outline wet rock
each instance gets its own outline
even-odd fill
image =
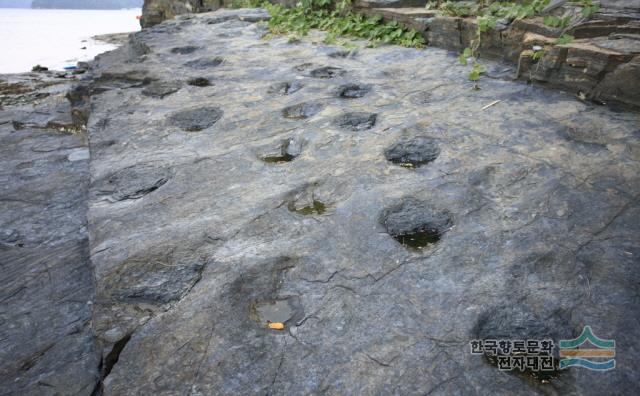
[[[181,88],[181,84],[178,82],[172,82],[174,81],[166,82],[157,81],[149,84],[149,85],[142,89],[141,93],[145,96],[154,98],[161,99],[176,92]]]
[[[317,68],[310,71],[310,76],[316,78],[325,79],[329,79],[341,76],[347,72],[341,68],[329,66],[325,66],[323,67]]]
[[[445,210],[440,210],[431,205],[430,203],[412,198],[405,198],[389,207],[384,210],[380,217],[380,222],[385,226],[386,232],[403,245],[418,250],[438,242],[452,225],[452,216]]]
[[[222,64],[224,59],[220,57],[213,57],[211,58],[201,58],[186,62],[184,66],[195,69],[200,70],[204,70],[216,67]]]
[[[315,102],[305,102],[283,108],[282,113],[283,117],[293,119],[304,119],[312,117],[321,111],[324,107],[323,103]]]
[[[186,131],[195,132],[211,127],[222,117],[223,111],[216,107],[200,107],[193,109],[180,111],[168,117],[170,124],[181,128]]]
[[[359,131],[366,130],[371,128],[375,125],[377,118],[377,114],[372,113],[360,112],[353,112],[344,114],[336,118],[335,123],[338,127],[349,130],[354,131]]]
[[[440,149],[436,140],[428,137],[417,137],[409,139],[402,140],[387,148],[384,153],[387,160],[394,163],[407,168],[415,168],[426,164],[435,160],[440,155]]]
[[[346,84],[341,86],[337,89],[337,93],[338,97],[343,98],[349,99],[358,98],[364,97],[371,89],[369,86],[356,84]]]

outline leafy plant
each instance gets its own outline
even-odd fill
[[[282,6],[264,3],[263,7],[267,9],[271,15],[268,25],[272,34],[289,34],[293,33],[302,36],[306,35],[310,29],[320,29],[329,33],[325,39],[326,43],[338,43],[337,36],[347,36],[369,40],[370,45],[377,45],[381,43],[397,44],[407,47],[423,47],[425,43],[424,39],[416,30],[407,28],[394,21],[385,23],[379,16],[373,17],[367,17],[350,11],[350,0],[343,0],[335,4],[328,0],[302,0],[295,8],[286,8]]]
[[[581,0],[579,3],[582,7],[581,13],[583,17],[588,18],[592,15],[600,10],[600,6],[599,4],[595,4],[590,0]]]
[[[555,28],[565,28],[569,25],[571,18],[570,16],[565,17],[561,18],[556,16],[550,15],[548,15],[543,17],[543,23],[547,26]]]
[[[471,48],[465,48],[463,52],[460,55],[458,59],[459,59],[460,64],[464,65],[465,66],[468,64],[467,59],[472,56],[472,53]]]
[[[466,1],[462,2],[450,1],[446,1],[440,5],[440,11],[445,15],[451,16],[466,17],[470,16],[477,15],[479,9],[477,5]]]
[[[564,34],[558,38],[553,43],[559,45],[568,44],[572,42],[573,42],[574,38],[573,36],[566,34]]]
[[[262,6],[262,0],[232,0],[231,4],[231,8],[237,9],[242,8],[258,8]]]
[[[471,70],[469,74],[469,80],[473,81],[477,81],[480,77],[486,70],[480,63],[476,62],[474,62],[474,63]]]
[[[477,26],[475,38],[471,42],[470,47],[466,48],[459,57],[459,62],[463,65],[467,65],[467,58],[473,58],[473,65],[469,73],[469,80],[473,81],[477,81],[484,72],[484,68],[478,61],[478,52],[481,42],[482,34],[496,27],[499,20],[505,20],[510,21],[533,17],[543,9],[548,4],[549,0],[540,0],[526,1],[527,0],[518,3],[506,2],[492,2],[487,8],[480,7],[476,21]]]
[[[533,52],[532,59],[533,60],[537,62],[538,61],[544,56],[545,52],[545,50],[543,49],[541,50],[537,50]]]

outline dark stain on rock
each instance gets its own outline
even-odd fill
[[[331,66],[325,66],[311,70],[310,76],[316,78],[329,79],[343,75],[347,72],[340,68]]]
[[[329,57],[334,58],[352,58],[356,56],[357,52],[354,50],[338,50],[328,54]]]
[[[412,169],[423,165],[433,161],[440,155],[440,149],[436,140],[428,137],[416,137],[414,138],[400,141],[387,148],[384,153],[387,160],[406,168]]]
[[[326,205],[322,202],[314,199],[309,205],[298,207],[295,202],[290,202],[286,207],[292,212],[303,215],[311,215],[315,214],[320,215],[324,214],[326,211]]]
[[[93,187],[97,196],[107,196],[110,201],[114,202],[119,201],[139,199],[148,194],[155,191],[166,183],[171,176],[171,170],[148,165],[141,165],[129,167],[108,176],[101,180],[97,181]]]
[[[353,84],[346,84],[339,87],[337,91],[337,96],[341,98],[349,99],[360,98],[366,95],[370,90],[370,86],[366,85],[361,85],[351,83]]]
[[[305,102],[290,106],[283,109],[282,112],[283,117],[291,119],[305,119],[313,116],[321,111],[324,107],[321,103],[317,102]]]
[[[175,126],[179,127],[186,131],[195,132],[211,127],[222,117],[223,112],[220,108],[214,107],[203,107],[199,108],[184,110],[173,114],[168,117],[170,123]]]
[[[194,46],[183,46],[181,47],[175,47],[170,50],[170,53],[183,55],[190,54],[200,49],[200,47]]]
[[[377,114],[373,113],[361,112],[352,112],[350,113],[346,113],[336,118],[335,123],[338,127],[349,130],[354,131],[359,131],[366,130],[371,128],[375,125],[377,118]]]
[[[481,340],[520,340],[526,342],[526,340],[552,340],[556,342],[560,339],[570,339],[574,337],[573,328],[569,320],[570,314],[560,309],[553,310],[545,314],[536,314],[529,306],[521,304],[516,304],[492,308],[480,315],[472,331],[474,338]],[[556,369],[547,371],[535,371],[528,369],[521,370],[517,369],[508,372],[510,373],[523,376],[539,383],[548,383],[563,373],[558,368],[559,355],[556,348],[551,355],[543,353],[540,355],[553,356]],[[522,355],[522,353],[506,352],[499,349],[496,354],[485,353],[486,361],[499,368],[499,361],[501,357]]]
[[[400,234],[393,237],[404,246],[414,249],[421,249],[431,244],[437,243],[440,239],[441,235],[438,229],[432,228],[424,228],[404,234]]]
[[[187,84],[192,86],[201,87],[207,87],[211,85],[209,79],[202,77],[195,77],[197,78],[192,78],[187,81]]]
[[[157,81],[151,83],[141,90],[142,95],[149,97],[161,99],[176,92],[181,88],[181,84],[177,82],[161,82]]]
[[[267,91],[267,93],[271,94],[288,95],[296,92],[303,88],[303,84],[296,81],[290,82],[283,82],[271,85]]]
[[[188,252],[177,253],[171,250],[164,251],[160,250],[155,252],[142,254],[130,258],[123,262],[112,273],[105,276],[104,292],[115,300],[128,303],[143,303],[155,305],[164,304],[178,300],[200,280],[202,272],[207,263],[205,257],[198,257]]]
[[[450,214],[446,211],[437,209],[425,201],[421,201],[414,198],[404,198],[397,203],[385,209],[380,216],[380,222],[386,229],[387,233],[403,245],[415,250],[420,250],[438,242],[442,236],[452,225],[452,219]]]
[[[216,67],[220,65],[224,62],[224,59],[220,57],[214,57],[210,58],[201,58],[189,61],[184,64],[184,66],[198,70],[202,70]]]

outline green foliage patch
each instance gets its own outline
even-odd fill
[[[417,31],[403,26],[396,21],[384,22],[381,17],[367,17],[350,11],[350,2],[344,0],[334,4],[331,0],[302,0],[296,7],[290,8],[263,2],[262,7],[266,8],[271,15],[268,25],[271,33],[277,35],[292,34],[304,37],[311,29],[317,29],[329,32],[326,43],[338,43],[337,37],[342,36],[366,39],[373,46],[383,43],[420,48],[425,46],[425,40]]]
[[[566,34],[563,35],[555,40],[554,43],[555,44],[559,45],[568,44],[572,42],[573,42],[574,38],[573,36]]]

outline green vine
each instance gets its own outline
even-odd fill
[[[366,17],[351,11],[350,1],[346,0],[335,2],[328,0],[303,0],[295,7],[289,8],[264,2],[262,7],[267,9],[271,16],[268,25],[271,33],[275,35],[293,34],[304,37],[311,29],[318,29],[328,32],[328,37],[324,39],[326,43],[340,43],[337,38],[342,36],[365,39],[369,41],[369,46],[375,46],[381,43],[395,44],[403,46],[420,48],[425,46],[425,40],[416,30],[406,28],[396,21],[384,22],[381,17]]]
[[[471,42],[469,47],[464,49],[458,60],[463,65],[468,65],[468,59],[472,58],[472,67],[468,76],[470,81],[477,81],[481,75],[485,72],[485,68],[478,62],[479,54],[479,49],[481,44],[482,34],[496,27],[500,20],[506,20],[510,21],[523,19],[532,17],[539,13],[547,4],[550,0],[532,0],[519,3],[505,2],[494,2],[484,9],[480,7],[477,12],[476,24],[477,26],[475,37]],[[478,88],[476,84],[475,88]]]

